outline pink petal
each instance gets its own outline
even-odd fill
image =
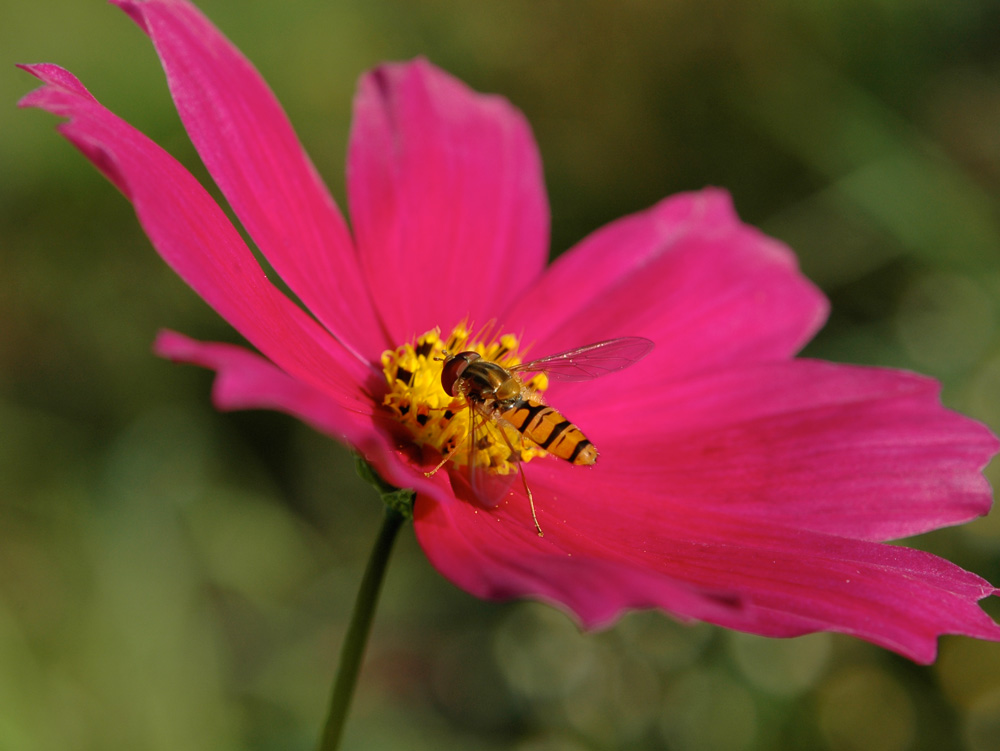
[[[489,599],[506,599],[528,595],[567,608],[589,627],[606,626],[626,608],[660,607],[666,601],[674,605],[674,614],[685,619],[714,620],[731,617],[745,605],[728,590],[713,591],[690,586],[650,570],[642,570],[609,556],[577,557],[553,544],[551,536],[537,537],[528,515],[526,500],[521,493],[497,509],[485,510],[466,503],[440,504],[418,494],[415,510],[415,531],[425,553],[438,570],[455,584],[477,596]]]
[[[166,71],[168,83],[184,125],[207,168],[258,247],[299,298],[342,343],[367,361],[375,360],[388,345],[377,321],[347,227],[330,195],[302,147],[278,101],[254,67],[196,8],[183,0],[111,0],[129,14],[152,39]]]
[[[934,658],[937,635],[953,633],[1000,641],[1000,630],[975,603],[995,590],[985,581],[927,553],[852,538],[884,538],[956,523],[986,512],[992,500],[980,471],[999,445],[988,429],[940,406],[936,381],[907,373],[798,360],[745,366],[661,385],[660,389],[634,388],[622,374],[607,377],[612,387],[588,401],[580,391],[551,389],[551,402],[579,423],[602,452],[596,467],[580,468],[553,459],[531,461],[525,468],[545,538],[535,536],[527,500],[519,486],[496,509],[423,501],[415,524],[422,547],[438,569],[455,583],[483,597],[531,596],[563,604],[589,626],[603,625],[628,608],[659,607],[677,615],[763,635],[790,636],[822,630],[852,634],[926,663]]]
[[[560,401],[554,394],[550,401],[574,417],[602,453],[598,465],[589,476],[567,473],[565,492],[616,493],[621,478],[627,478],[623,512],[627,512],[629,495],[639,491],[668,498],[670,507],[695,513],[715,509],[744,518],[850,537],[877,540],[894,539],[960,523],[989,512],[992,492],[981,472],[1000,444],[985,426],[942,407],[936,381],[906,372],[796,360],[738,368],[654,388],[632,387],[623,374],[613,399],[580,400],[578,391]]]
[[[825,319],[828,305],[820,292],[798,271],[795,258],[788,248],[738,220],[727,193],[714,189],[668,198],[650,209],[607,225],[560,258],[501,320],[506,331],[526,331],[539,356],[619,336],[638,335],[652,338],[658,346],[643,364],[658,382],[723,365],[787,358],[809,340]]]
[[[20,106],[33,106],[70,119],[59,127],[61,133],[85,154],[132,201],[141,224],[162,257],[208,303],[256,347],[290,375],[322,389],[344,406],[357,409],[368,401],[359,387],[371,372],[339,347],[333,339],[267,280],[253,256],[227,218],[197,181],[178,163],[154,143],[101,106],[73,75],[55,65],[21,66],[47,84],[23,97]]]
[[[359,451],[379,472],[382,477],[398,487],[413,487],[443,499],[442,482],[428,481],[397,448],[396,423],[384,417],[373,401],[362,402],[353,410],[345,409],[326,393],[288,375],[263,358],[241,347],[226,344],[198,342],[175,332],[165,331],[158,335],[154,348],[157,354],[177,362],[186,362],[217,371],[213,394],[214,405],[222,410],[267,409],[285,412]]]
[[[376,304],[391,338],[399,343],[436,326],[448,328],[467,316],[481,323],[494,316],[538,276],[546,260],[548,239],[548,211],[537,150],[525,118],[501,97],[475,94],[463,84],[421,59],[407,64],[383,65],[362,79],[356,100],[348,162],[348,191],[352,221],[361,258],[376,296]]]
[[[622,478],[623,493],[617,498],[578,498],[564,501],[554,514],[550,509],[566,490],[535,475],[534,488],[544,539],[534,535],[522,493],[490,512],[464,504],[423,504],[416,520],[418,539],[435,566],[454,583],[482,597],[504,598],[528,595],[562,603],[588,626],[601,626],[626,609],[658,607],[685,619],[693,617],[740,630],[771,636],[790,636],[822,630],[852,634],[925,663],[934,660],[937,635],[953,633],[1000,641],[1000,629],[974,604],[995,591],[987,582],[941,559],[919,551],[834,537],[706,512],[663,512],[656,497],[642,496],[641,503],[657,517],[642,523],[621,519],[617,503],[630,496],[626,478]]]

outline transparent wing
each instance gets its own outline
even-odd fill
[[[608,340],[538,359],[509,368],[510,372],[544,372],[555,380],[574,381],[585,381],[627,368],[647,355],[654,348],[654,343],[647,338],[630,336]]]
[[[518,475],[514,472],[503,475],[481,468],[470,461],[464,471],[451,471],[450,475],[453,489],[458,497],[476,504],[483,508],[490,509],[496,507],[509,493]],[[478,444],[492,425],[498,431],[500,427],[495,425],[495,420],[489,412],[474,402],[466,401],[471,412],[470,418],[471,424],[468,449],[470,458]]]

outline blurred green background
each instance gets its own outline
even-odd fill
[[[0,1],[0,250],[0,750],[309,749],[318,731],[348,610],[380,515],[378,501],[354,476],[346,451],[287,417],[265,413],[215,414],[209,402],[210,375],[153,358],[149,344],[160,326],[224,341],[236,336],[156,258],[125,200],[53,130],[55,118],[12,106],[34,83],[12,63],[54,61],[71,69],[104,102],[204,176],[175,114],[150,43],[123,13],[97,0]],[[343,162],[355,79],[376,62],[423,54],[480,90],[501,92],[526,112],[540,143],[552,202],[554,252],[562,250],[595,228],[671,193],[713,184],[730,188],[742,217],[790,243],[834,304],[831,320],[807,354],[842,361],[910,368],[941,378],[947,403],[1000,429],[1000,2],[871,0],[537,2],[203,0],[201,6],[256,64],[281,98],[314,160],[343,206]],[[431,569],[407,529],[396,552],[347,736],[349,749],[580,751],[626,748],[686,751],[1000,749],[1000,645],[945,637],[937,664],[927,669],[845,636],[769,641],[702,626],[682,628],[660,614],[630,614],[610,631],[584,636],[558,611],[531,603],[485,604],[453,588]],[[925,536],[915,543],[1000,582],[1000,515]]]

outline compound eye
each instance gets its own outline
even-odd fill
[[[443,365],[441,377],[441,382],[445,392],[453,396],[459,395],[455,388],[470,363],[481,358],[479,354],[473,351],[467,351],[448,358]]]

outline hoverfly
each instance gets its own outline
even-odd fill
[[[442,388],[451,396],[463,398],[471,412],[469,438],[469,481],[474,495],[487,505],[494,505],[510,490],[508,476],[478,471],[472,459],[478,439],[476,435],[489,422],[496,424],[522,479],[538,535],[543,536],[535,511],[532,494],[519,461],[514,460],[520,455],[503,427],[513,428],[523,439],[574,465],[594,465],[599,453],[580,428],[542,400],[541,396],[521,379],[520,373],[545,373],[551,380],[584,381],[627,368],[647,355],[655,344],[643,337],[622,337],[592,344],[509,367],[485,359],[476,351],[465,351],[453,355],[446,352],[441,375]],[[427,475],[432,475],[457,453],[457,446]]]

